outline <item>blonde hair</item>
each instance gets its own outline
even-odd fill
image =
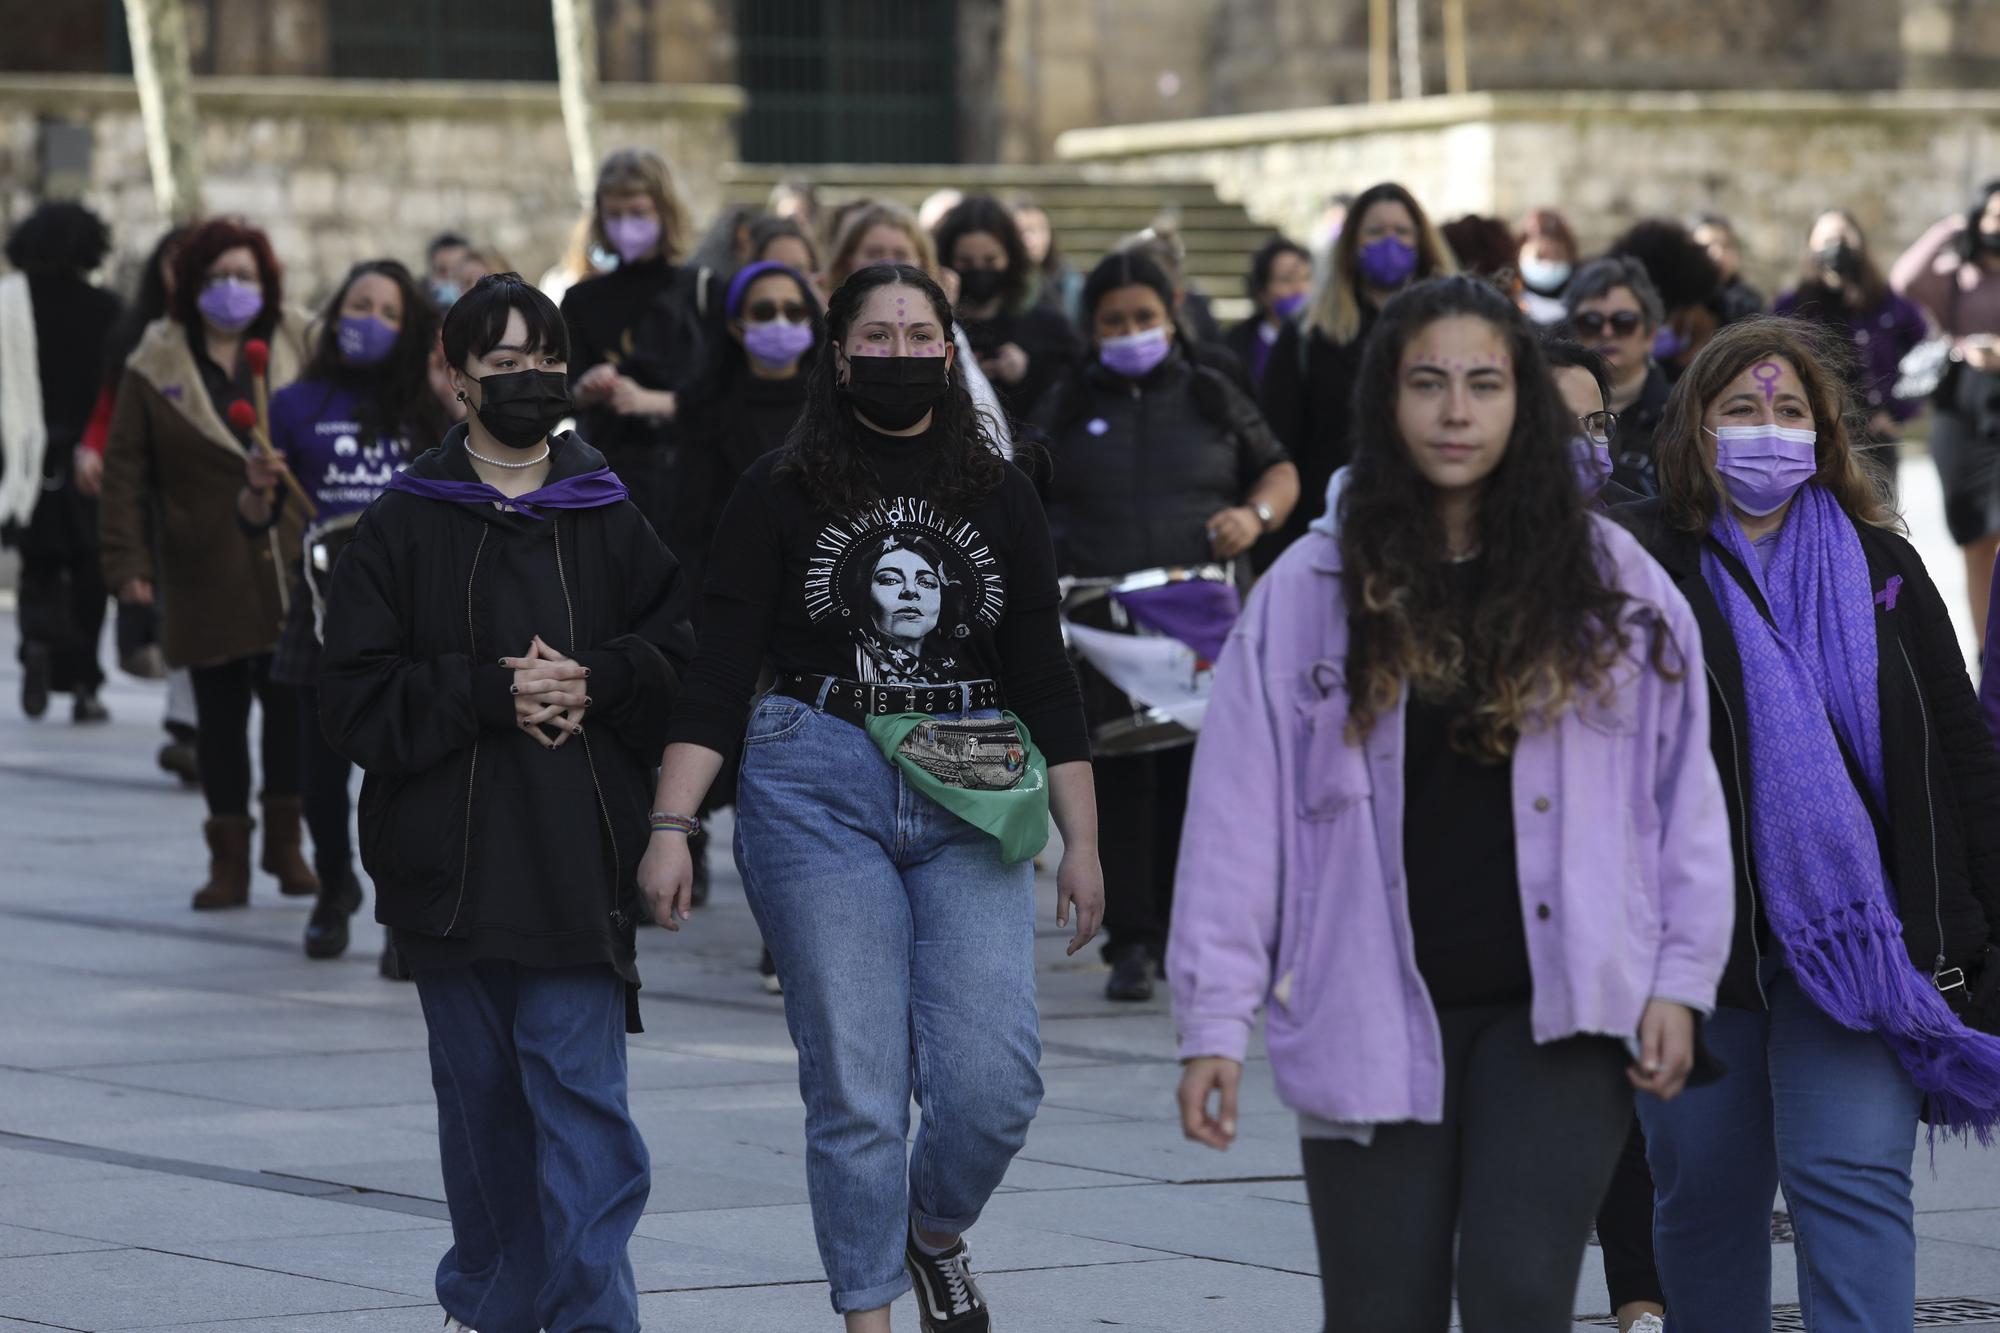
[[[684,254],[692,221],[674,183],[672,170],[664,156],[648,148],[629,148],[612,152],[600,166],[589,224],[591,241],[603,251],[615,250],[604,228],[603,201],[606,195],[645,194],[652,199],[661,223],[660,254],[668,263],[675,262]]]
[[[915,266],[934,279],[937,273],[937,259],[934,244],[911,210],[892,202],[876,202],[851,213],[842,221],[838,235],[834,240],[826,272],[828,291],[837,290],[854,272],[856,253],[868,232],[878,226],[891,226],[903,232],[911,242]]]
[[[1403,186],[1389,181],[1369,188],[1352,203],[1332,252],[1330,270],[1313,299],[1306,323],[1336,344],[1347,344],[1359,336],[1362,317],[1358,264],[1359,232],[1369,210],[1380,202],[1400,203],[1409,213],[1417,231],[1417,265],[1412,282],[1459,272],[1452,251],[1417,200]]]

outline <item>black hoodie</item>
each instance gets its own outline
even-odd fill
[[[547,520],[390,490],[370,506],[334,571],[325,617],[320,715],[328,740],[366,772],[359,812],[363,862],[377,886],[377,912],[412,967],[452,966],[490,957],[539,966],[611,965],[637,990],[633,930],[641,910],[634,877],[649,835],[646,810],[681,672],[692,654],[683,587],[673,558],[631,503],[557,512]],[[552,751],[518,728],[504,656],[525,656],[535,636],[591,669],[585,731]],[[415,476],[475,482],[462,424],[409,468]],[[550,482],[603,467],[601,454],[567,433],[554,439]]]

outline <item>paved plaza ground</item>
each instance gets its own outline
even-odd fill
[[[0,1328],[435,1332],[431,1271],[448,1243],[423,1027],[412,988],[375,975],[380,930],[364,917],[346,960],[312,964],[298,950],[305,912],[260,875],[249,910],[197,917],[186,903],[203,870],[199,800],[153,768],[160,705],[155,688],[120,678],[107,693],[113,724],[72,729],[63,699],[38,726],[20,718],[11,614],[0,629]],[[1046,879],[1039,948],[1047,1097],[1025,1149],[971,1240],[1002,1330],[1035,1333],[1111,1328],[1194,1332],[1317,1329],[1318,1296],[1292,1116],[1277,1104],[1261,1059],[1247,1073],[1241,1143],[1226,1156],[1183,1142],[1171,1098],[1177,1075],[1166,1003],[1117,1007],[1103,1000],[1096,952],[1065,960]],[[632,1248],[648,1328],[710,1332],[833,1329],[807,1214],[796,1064],[778,1003],[758,988],[755,929],[725,857],[711,906],[681,936],[641,935],[645,1035],[631,1041],[632,1105],[655,1158],[651,1201]],[[1922,1326],[2000,1330],[2000,1155],[1952,1146],[1918,1158]],[[1955,554],[1937,536],[1935,477],[1915,463],[1905,468],[1913,518],[1949,599],[1959,596]],[[1602,1316],[1606,1302],[1594,1249],[1578,1292],[1579,1317]],[[1779,1300],[1793,1302],[1792,1246],[1775,1242]],[[917,1327],[908,1298],[896,1310],[899,1330]]]

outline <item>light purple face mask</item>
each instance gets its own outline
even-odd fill
[[[398,329],[373,316],[341,316],[337,324],[336,341],[343,358],[354,366],[371,366],[381,363],[393,349],[400,335]]]
[[[1163,325],[1134,334],[1104,339],[1100,342],[1099,355],[1103,364],[1115,373],[1134,379],[1142,378],[1158,366],[1166,357],[1171,349],[1171,337],[1168,329]]]
[[[1272,304],[1273,313],[1281,320],[1289,320],[1303,310],[1309,295],[1304,292],[1298,292],[1275,300]]]
[[[645,256],[658,245],[661,235],[661,223],[655,218],[625,216],[608,219],[604,222],[604,231],[613,248],[625,263],[635,262]]]
[[[1731,505],[1747,514],[1762,518],[1781,508],[1817,472],[1816,431],[1772,425],[1753,425],[1709,430],[1717,441],[1716,468],[1724,480]]]
[[[1586,499],[1595,499],[1602,491],[1613,471],[1613,463],[1608,444],[1599,443],[1586,436],[1579,435],[1570,439],[1571,462],[1579,487]]]
[[[815,337],[811,323],[794,324],[782,319],[774,319],[761,323],[745,324],[743,330],[743,344],[749,355],[764,365],[776,367],[792,364],[814,345]]]
[[[206,286],[197,299],[198,309],[213,326],[226,333],[239,332],[254,322],[263,309],[264,297],[261,285],[226,279]]]

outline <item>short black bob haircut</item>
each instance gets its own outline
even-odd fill
[[[443,348],[448,364],[463,373],[472,359],[484,356],[503,341],[511,312],[520,310],[526,326],[525,352],[547,351],[566,363],[570,357],[569,331],[555,303],[514,271],[484,276],[447,310],[442,329]]]
[[[9,237],[5,249],[8,261],[16,268],[31,274],[86,274],[96,269],[112,247],[108,226],[95,212],[75,202],[46,202],[17,225]]]
[[[1541,343],[1551,371],[1566,368],[1583,369],[1593,377],[1608,408],[1610,400],[1610,388],[1608,366],[1604,358],[1591,347],[1553,331],[1543,331]]]

